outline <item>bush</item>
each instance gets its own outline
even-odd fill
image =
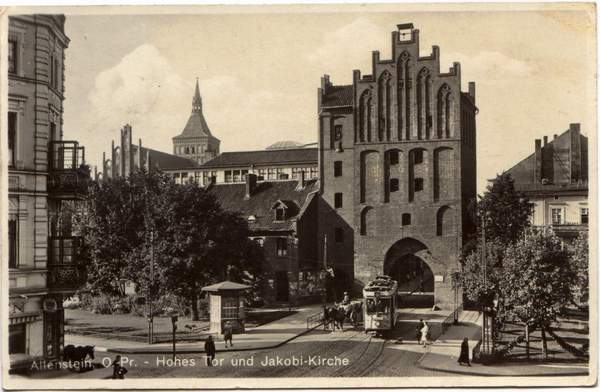
[[[96,314],[113,314],[113,308],[111,302],[110,297],[105,295],[94,297],[91,298],[91,311]]]

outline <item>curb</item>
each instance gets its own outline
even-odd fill
[[[276,348],[280,347],[299,337],[304,335],[314,330],[323,324],[320,323],[295,335],[281,342],[269,345],[225,350],[216,350],[217,353],[236,352],[251,351]],[[117,354],[171,354],[173,349],[153,350],[141,350],[137,348],[114,348],[96,347],[97,351],[114,353]],[[176,350],[177,353],[182,354],[201,354],[206,352],[202,349],[185,349]]]
[[[558,374],[554,373],[543,373],[521,374],[506,374],[508,375],[500,374],[490,374],[480,373],[468,371],[459,371],[444,369],[440,369],[421,365],[419,360],[415,364],[416,368],[417,367],[424,370],[440,372],[453,374],[460,375],[466,375],[484,377],[556,377],[579,376],[586,376],[590,375],[590,372],[567,372]]]

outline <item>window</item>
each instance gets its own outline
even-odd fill
[[[402,216],[402,226],[407,226],[411,225],[411,214],[407,213],[403,213]]]
[[[243,183],[246,179],[248,174],[248,170],[241,170],[241,179]]]
[[[390,192],[397,192],[399,189],[399,181],[397,178],[393,178],[391,179],[390,180]]]
[[[423,150],[415,150],[413,153],[414,160],[414,164],[419,164],[423,162]]]
[[[342,208],[343,206],[343,194],[341,193],[335,193],[334,196],[334,206],[337,210],[337,208]]]
[[[268,168],[267,171],[267,179],[270,180],[276,179],[276,172],[274,168]]]
[[[19,353],[24,354],[26,353],[26,323],[19,323],[21,324],[9,325],[9,354],[15,354]]]
[[[15,219],[9,219],[8,226],[8,234],[9,256],[9,268],[17,268],[18,264],[17,259],[18,261],[17,255],[18,243],[17,220]]]
[[[256,244],[261,247],[264,247],[264,238],[262,237],[258,237],[253,239]]]
[[[342,140],[342,132],[343,128],[342,125],[335,125],[334,128],[334,139],[335,141],[339,141]]]
[[[588,208],[581,208],[580,211],[580,216],[581,224],[588,224],[589,219],[589,215]]]
[[[334,164],[334,177],[338,177],[342,176],[342,161],[335,161]]]
[[[344,233],[343,228],[335,228],[334,237],[336,243],[343,243],[344,241]]]
[[[311,179],[318,178],[318,167],[311,167],[310,170],[310,177]]]
[[[58,89],[59,84],[58,80],[59,70],[59,62],[57,58],[54,58],[54,69],[53,82],[52,86],[57,89]]]
[[[8,147],[9,151],[8,164],[10,166],[14,166],[16,159],[16,141],[17,129],[16,131],[17,125],[17,112],[8,112]]]
[[[285,219],[285,209],[281,207],[279,207],[275,209],[275,221],[284,221]]]
[[[390,151],[389,156],[390,165],[397,165],[399,162],[399,152],[394,150],[395,151]]]
[[[414,188],[415,192],[422,191],[423,191],[424,185],[424,183],[423,178],[415,178],[414,181]]]
[[[18,45],[16,40],[9,40],[8,53],[8,69],[9,73],[16,73],[17,71],[17,49]]]
[[[552,219],[552,224],[555,225],[559,225],[563,223],[563,213],[562,208],[553,208],[551,209]]]
[[[288,251],[287,243],[287,239],[285,238],[277,238],[277,256],[286,256]]]
[[[233,170],[233,182],[240,182],[241,180],[241,171],[239,170]]]
[[[231,170],[227,170],[223,173],[225,173],[225,177],[224,181],[225,183],[229,183],[232,182],[232,172]]]
[[[257,180],[260,181],[264,181],[266,177],[266,169],[258,169],[257,174],[258,172]]]

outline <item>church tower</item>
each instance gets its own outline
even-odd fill
[[[191,159],[201,164],[216,157],[219,154],[220,140],[212,135],[202,112],[202,100],[199,89],[198,80],[196,80],[195,92],[192,103],[192,112],[181,134],[177,136],[173,137],[173,153],[175,155]]]

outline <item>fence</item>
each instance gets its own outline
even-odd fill
[[[319,312],[307,317],[306,322],[306,329],[310,329],[314,327],[318,326],[323,323],[324,315],[323,317],[323,312]]]
[[[454,324],[455,320],[458,321],[461,312],[462,312],[463,308],[463,304],[461,304],[451,313],[446,317],[442,323],[442,335],[450,326],[450,325]]]

